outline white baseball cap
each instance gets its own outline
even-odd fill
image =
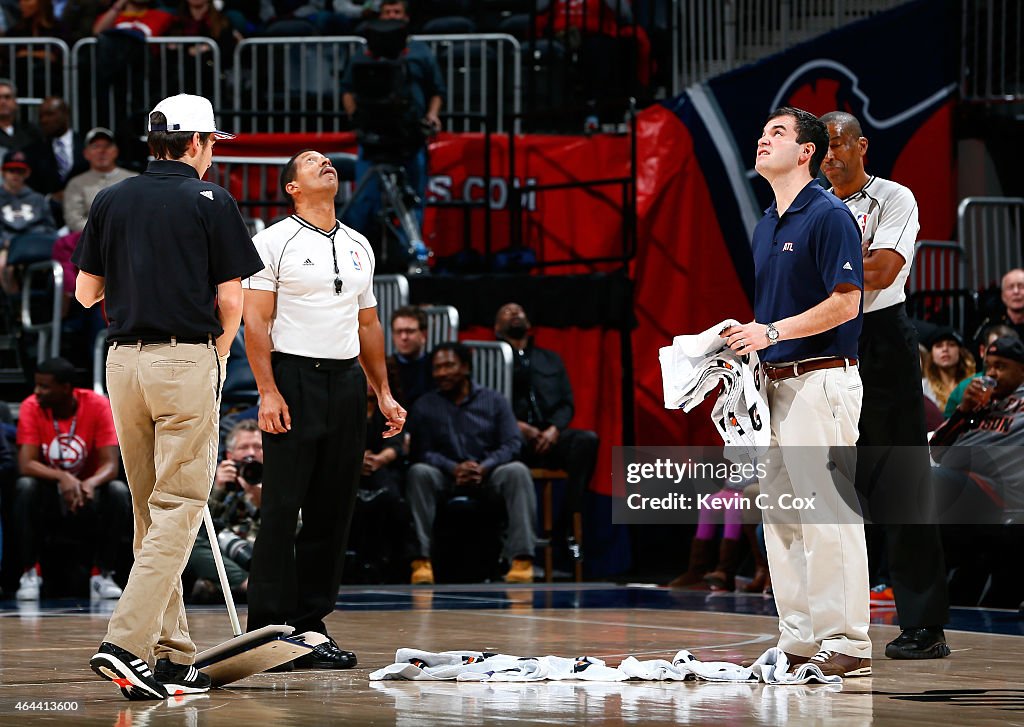
[[[149,121],[147,130],[170,132],[179,131],[211,133],[218,139],[233,139],[236,135],[217,130],[213,109],[211,102],[204,97],[187,94],[181,94],[163,99],[153,108],[153,112],[162,112],[166,118],[166,124],[154,125]]]

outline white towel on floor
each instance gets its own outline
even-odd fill
[[[749,668],[726,662],[701,662],[688,650],[679,650],[672,661],[661,659],[639,661],[630,655],[616,667],[610,667],[601,659],[585,656],[571,658],[554,656],[526,657],[475,651],[431,652],[403,647],[396,652],[395,663],[373,672],[369,676],[370,681],[394,680],[500,682],[567,681],[619,682],[632,679],[650,681],[686,681],[699,680],[717,682],[761,681],[767,684],[794,685],[814,683],[842,684],[840,676],[824,676],[816,664],[802,664],[792,671],[784,652],[776,648],[769,649]]]

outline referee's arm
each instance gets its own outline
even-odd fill
[[[270,433],[283,433],[291,429],[291,420],[288,406],[277,388],[271,364],[271,349],[270,326],[276,301],[276,292],[247,288],[244,292],[245,345],[248,361],[255,378],[260,396],[258,419],[259,426],[262,431]]]

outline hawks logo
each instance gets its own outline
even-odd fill
[[[76,474],[81,471],[85,464],[88,454],[86,443],[80,436],[62,433],[48,444],[43,447],[43,453],[50,466]]]

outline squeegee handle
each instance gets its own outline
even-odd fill
[[[208,505],[204,505],[203,517],[218,575],[221,588],[224,595],[234,637],[240,636],[242,632],[226,572],[217,536],[211,514]]]

